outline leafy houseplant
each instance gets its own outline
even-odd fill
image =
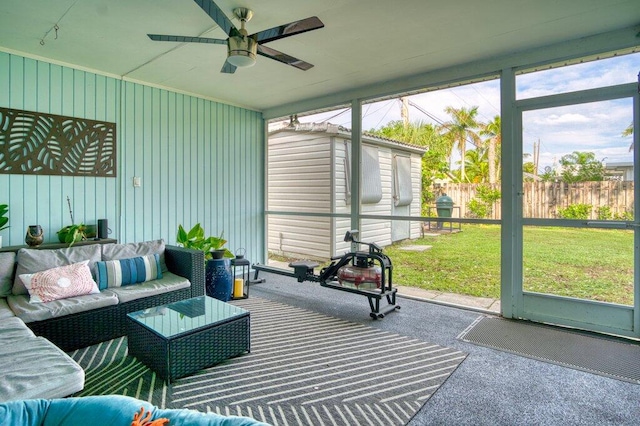
[[[67,195],[67,201],[72,225],[66,226],[61,229],[57,232],[58,238],[61,243],[69,244],[69,248],[76,242],[87,239],[86,230],[87,232],[87,227],[82,223],[78,224],[74,224],[74,219],[69,197]]]
[[[87,227],[83,224],[73,225],[65,226],[57,232],[58,237],[60,242],[69,244],[70,247],[76,242],[88,239],[85,233]]]
[[[205,238],[205,233],[203,228],[199,222],[187,232],[182,225],[179,225],[177,236],[177,243],[184,247],[199,250],[205,253],[205,261],[215,258],[214,257],[214,252],[220,252],[225,258],[232,258],[235,256],[229,250],[223,247],[227,241],[223,237],[223,233],[221,233],[219,237],[210,236]]]
[[[7,215],[9,210],[7,204],[0,204],[0,231],[1,231],[10,227],[5,224],[7,224],[9,219]],[[0,249],[2,246],[2,236],[0,236]]]
[[[0,231],[1,231],[10,227],[5,225],[7,224],[8,223],[9,219],[7,215],[9,209],[7,204],[0,204]]]

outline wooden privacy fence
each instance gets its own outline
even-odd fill
[[[581,182],[575,183],[553,182],[523,182],[523,217],[536,218],[559,218],[558,209],[577,204],[585,204],[591,206],[590,220],[598,220],[598,210],[607,207],[612,215],[621,215],[632,213],[634,198],[634,183],[630,181],[602,181],[598,182]],[[482,186],[500,190],[500,184],[491,185],[487,184],[463,184],[448,183],[435,185],[433,189],[437,197],[445,193],[454,200],[454,206],[460,207],[460,217],[474,217],[469,208],[469,202],[474,199],[478,199],[477,188]],[[493,205],[492,213],[489,219],[501,219],[501,199]]]

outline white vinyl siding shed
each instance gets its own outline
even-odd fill
[[[268,180],[268,210],[274,212],[287,212],[287,215],[268,214],[268,252],[295,258],[327,259],[349,250],[350,245],[342,241],[345,232],[350,229],[350,219],[295,215],[295,213],[340,213],[347,214],[351,212],[348,178],[350,174],[350,131],[342,127],[326,124],[301,124],[269,132],[267,157]],[[379,169],[379,182],[375,182],[375,177],[378,172],[372,164],[364,172],[362,193],[369,193],[362,205],[362,214],[421,216],[421,157],[427,149],[365,134],[362,138],[363,151],[367,152],[368,159],[362,162],[371,161],[376,158]],[[420,222],[391,221],[387,219],[363,220],[360,232],[361,240],[385,246],[397,240],[418,238],[420,234]],[[400,180],[399,185],[412,185],[401,189],[405,206],[394,207],[395,183],[394,156],[400,159],[399,164],[410,167],[409,173]],[[405,227],[401,234],[392,231]],[[410,195],[411,201],[405,198]]]

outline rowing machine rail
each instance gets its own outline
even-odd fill
[[[296,278],[298,282],[310,281],[319,282],[321,286],[336,290],[367,296],[371,312],[369,316],[373,319],[382,319],[387,314],[401,308],[396,303],[396,297],[397,289],[392,286],[392,263],[390,258],[383,253],[381,248],[374,243],[364,243],[355,240],[354,235],[357,235],[357,231],[349,231],[345,236],[345,241],[351,241],[357,244],[369,245],[369,251],[354,251],[332,258],[330,265],[324,268],[317,274],[313,271],[320,265],[316,262],[306,260],[292,262],[288,265],[293,268],[293,272],[259,264],[252,265],[255,271],[254,282],[258,282],[258,273],[263,271]],[[357,286],[350,287],[343,284],[338,280],[338,272],[343,266],[351,265],[360,267],[367,266],[371,267],[377,264],[380,268],[381,272],[380,286],[374,289],[362,289]],[[382,306],[380,302],[386,300],[387,304]]]

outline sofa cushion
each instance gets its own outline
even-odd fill
[[[16,317],[5,318],[0,324],[0,346],[10,345],[21,339],[30,338],[34,338],[35,334],[27,327],[23,321]]]
[[[102,290],[108,288],[119,287],[149,281],[162,278],[162,273],[159,260],[159,256],[157,253],[152,255],[138,257],[127,259],[104,261],[97,262],[96,266],[98,274],[97,280],[99,289]]]
[[[123,303],[142,298],[190,287],[191,283],[187,279],[172,273],[168,272],[163,274],[163,278],[134,285],[122,287],[115,287],[108,290],[116,294],[120,302]]]
[[[0,364],[2,368],[0,372],[0,401],[40,398],[61,398],[82,390],[84,386],[84,372],[81,367],[70,358],[67,354],[47,340],[41,337],[16,340],[12,345],[0,345]]]
[[[30,297],[30,303],[44,303],[65,298],[89,294],[100,293],[96,283],[93,279],[90,271],[87,265],[89,261],[85,261],[73,264],[50,269],[32,274],[22,274],[19,276],[29,293]]]
[[[13,252],[4,252],[0,254],[0,297],[4,297],[10,295],[12,290],[13,282],[13,275],[15,267],[15,260],[16,254]]]
[[[99,293],[79,296],[56,300],[46,303],[39,303],[35,304],[29,303],[29,295],[16,295],[8,296],[7,300],[10,307],[18,318],[22,319],[26,323],[43,320],[95,309],[118,304],[118,298],[112,291],[106,290]]]
[[[150,255],[154,254],[158,254],[160,258],[160,264],[163,272],[167,272],[167,269],[165,261],[165,243],[163,239],[138,243],[118,244],[106,244],[102,246],[102,260],[106,261],[131,258]]]
[[[88,266],[95,280],[96,275],[95,263],[101,260],[101,248],[99,244],[90,244],[92,245],[78,246],[54,250],[42,249],[44,250],[30,249],[19,249],[17,256],[17,268],[12,291],[12,295],[19,295],[28,294],[27,290],[18,276],[24,274],[34,273],[61,266],[69,265],[87,260],[89,260]]]
[[[8,305],[6,297],[1,297],[0,300],[0,320],[2,320],[6,318],[14,317],[15,315]]]

